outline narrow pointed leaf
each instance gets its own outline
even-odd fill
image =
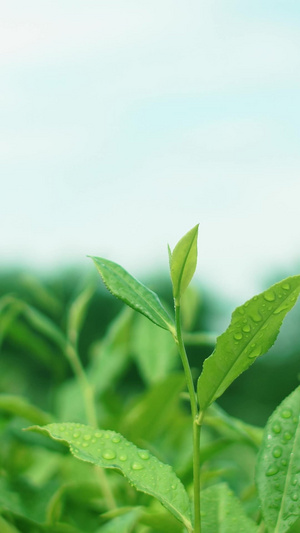
[[[161,303],[157,294],[138,281],[119,265],[111,261],[97,257],[92,257],[93,260],[101,276],[103,281],[107,288],[114,296],[118,298],[138,312],[144,315],[153,322],[162,328],[173,332],[174,328],[173,321]]]
[[[26,398],[20,396],[14,395],[4,394],[0,394],[0,411],[6,412],[24,418],[28,420],[32,423],[39,424],[46,424],[52,421],[53,419],[51,415],[43,411],[29,402]]]
[[[273,533],[286,533],[300,516],[300,390],[300,386],[289,395],[274,412],[269,419],[265,429],[262,446],[258,456],[256,479],[263,512],[264,520]]]
[[[168,247],[169,253],[169,257],[171,277],[173,286],[173,295],[175,300],[179,300],[182,295],[188,286],[194,274],[197,263],[197,251],[198,225],[197,225],[189,231],[177,244],[172,253]]]
[[[139,449],[119,434],[108,430],[98,430],[86,425],[70,423],[64,424],[50,424],[44,427],[34,426],[30,429],[41,433],[46,432],[55,440],[64,441],[69,445],[71,453],[77,458],[91,463],[101,467],[119,470],[137,490],[155,497],[180,521],[191,531],[191,514],[189,498],[182,484],[170,466],[161,462],[147,451]]]
[[[89,284],[76,298],[72,303],[68,315],[68,322],[67,326],[68,334],[69,339],[75,344],[76,344],[81,329],[87,314],[88,307],[91,301],[94,291],[94,284]]]
[[[201,511],[202,519],[202,523],[201,532],[206,533],[257,533],[258,529],[255,523],[246,515],[240,502],[226,484],[218,484],[206,489],[201,493],[202,497]]]
[[[300,293],[300,274],[286,279],[274,285],[264,292],[252,298],[233,312],[231,322],[228,328],[217,340],[216,348],[210,357],[205,360],[202,372],[198,381],[198,395],[200,407],[203,411],[223,393],[234,380],[255,361],[255,359],[268,351],[276,340],[283,320],[288,311],[293,307]]]

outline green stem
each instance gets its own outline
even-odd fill
[[[195,346],[201,345],[204,346],[210,346],[214,347],[216,343],[217,334],[206,332],[184,332],[183,337],[184,342],[186,345]]]
[[[95,406],[94,396],[94,392],[87,378],[76,349],[71,343],[68,343],[66,349],[66,354],[74,373],[77,378],[81,388],[83,394],[85,405],[86,414],[88,423],[94,427],[97,427],[97,418]]]
[[[70,342],[66,345],[66,353],[69,361],[74,373],[77,378],[82,390],[88,424],[94,427],[98,427],[97,417],[95,405],[94,391],[88,380],[84,369],[81,363],[76,347]],[[107,506],[110,510],[116,508],[116,502],[105,472],[102,468],[97,468],[97,473],[104,495]]]
[[[194,493],[194,533],[201,533],[200,497],[200,434],[203,416],[203,414],[198,412],[198,408],[197,399],[190,367],[188,359],[182,337],[180,308],[180,304],[175,302],[175,312],[176,334],[175,341],[178,347],[184,370],[188,390],[190,398],[191,410],[193,422],[193,471]]]
[[[183,342],[181,326],[181,311],[180,304],[175,303],[175,312],[176,334],[175,341],[178,347],[182,362],[184,370],[187,386],[190,398],[192,416],[194,421],[196,419],[198,412],[196,395],[191,371],[184,344]]]
[[[194,490],[194,533],[201,533],[201,517],[200,512],[201,508],[200,501],[200,436],[201,426],[198,424],[196,418],[193,422],[193,468]]]

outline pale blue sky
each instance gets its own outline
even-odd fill
[[[300,262],[299,234],[300,160],[300,5],[298,1],[280,1],[118,0],[55,0],[10,0],[2,9],[0,25],[0,170],[2,195],[0,246],[3,264],[21,263],[50,269],[63,263],[87,264],[86,254],[103,255],[120,263],[137,275],[167,263],[166,243],[173,245],[191,227],[200,221],[198,277],[238,299],[252,295],[268,272],[277,267],[291,274],[297,273]]]

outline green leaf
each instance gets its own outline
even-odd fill
[[[74,345],[77,343],[79,334],[85,319],[88,307],[90,303],[92,296],[94,292],[94,284],[89,284],[75,299],[72,303],[68,315],[68,322],[67,329],[69,338]]]
[[[37,407],[29,403],[28,400],[20,396],[4,394],[0,394],[0,411],[6,412],[28,419],[31,423],[38,424],[45,424],[50,423],[53,419],[51,415],[43,411]]]
[[[64,351],[66,344],[66,340],[64,335],[55,323],[45,315],[36,309],[24,303],[24,309],[23,311],[24,315],[30,324],[39,332],[47,337],[55,343]]]
[[[20,530],[18,529],[12,524],[7,521],[1,516],[0,517],[0,523],[1,533],[20,533]]]
[[[201,410],[204,410],[223,393],[234,380],[254,362],[257,357],[266,353],[276,340],[283,320],[288,311],[293,307],[300,293],[300,276],[293,276],[274,285],[264,292],[252,298],[233,312],[231,322],[228,328],[217,340],[216,348],[210,357],[205,360],[202,372],[198,381],[198,397]]]
[[[189,499],[184,487],[170,466],[161,462],[147,451],[138,448],[116,432],[107,430],[98,430],[86,425],[70,423],[64,424],[50,424],[44,427],[34,426],[29,429],[42,433],[46,431],[54,440],[64,441],[69,445],[71,453],[77,458],[91,463],[101,467],[119,470],[137,490],[155,497],[180,521],[191,531],[191,512]]]
[[[133,323],[131,345],[132,354],[143,378],[148,385],[152,384],[168,376],[173,369],[178,366],[177,349],[173,339],[166,330],[157,327],[151,322],[141,315],[136,315]]]
[[[111,261],[97,257],[92,257],[105,285],[112,294],[137,311],[162,328],[170,331],[174,334],[174,325],[173,321],[161,303],[156,293],[151,290],[138,281],[119,265]]]
[[[169,428],[174,422],[178,413],[179,396],[185,385],[185,381],[184,374],[171,374],[163,380],[155,384],[144,392],[142,396],[138,397],[131,408],[127,409],[122,421],[122,430],[131,439],[138,443],[142,441],[153,441],[160,435],[165,435]]]
[[[204,424],[215,429],[219,433],[228,437],[237,439],[238,437],[255,448],[259,448],[262,441],[263,429],[246,423],[239,419],[227,414],[226,412],[215,403],[209,407],[205,415]]]
[[[169,254],[170,270],[173,287],[173,295],[175,300],[179,301],[182,295],[188,286],[194,274],[197,263],[197,248],[198,228],[199,224],[198,224],[193,228],[178,242],[172,253],[169,247]]]
[[[201,510],[202,525],[201,532],[206,533],[256,533],[258,529],[255,523],[246,515],[240,502],[236,496],[232,492],[227,485],[222,483],[208,488],[201,492],[202,499]]]
[[[135,508],[125,513],[120,516],[114,518],[104,525],[99,529],[97,529],[96,533],[132,533],[139,517],[140,512],[141,512],[139,508]]]
[[[262,446],[258,456],[256,478],[260,498],[265,522],[273,533],[286,533],[300,515],[300,494],[299,490],[300,482],[300,386],[285,399],[269,418],[265,430]]]

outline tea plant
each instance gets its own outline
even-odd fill
[[[2,336],[17,314],[22,313],[32,325],[52,340],[67,357],[78,380],[71,385],[76,410],[84,408],[88,423],[50,421],[44,413],[26,402],[8,395],[0,397],[0,408],[21,414],[38,425],[30,427],[30,431],[49,436],[56,442],[68,445],[73,456],[97,467],[97,481],[81,485],[91,503],[103,493],[107,511],[101,513],[106,524],[95,526],[94,531],[145,532],[173,531],[193,533],[241,532],[250,533],[280,533],[300,531],[299,520],[300,513],[300,385],[287,397],[269,418],[264,431],[231,417],[219,408],[215,402],[242,372],[251,366],[256,359],[268,351],[276,339],[285,316],[295,304],[300,292],[300,276],[289,277],[249,300],[233,312],[229,328],[217,338],[215,350],[204,362],[202,371],[196,382],[187,356],[182,311],[185,304],[183,298],[195,273],[197,258],[198,224],[186,234],[169,254],[170,272],[173,290],[174,314],[161,302],[157,294],[135,279],[118,264],[103,258],[93,257],[94,263],[107,289],[116,297],[149,320],[149,330],[144,321],[139,330],[132,329],[133,342],[131,346],[133,354],[145,335],[153,346],[170,351],[175,347],[180,356],[184,372],[187,393],[182,393],[183,383],[180,375],[172,373],[150,391],[146,399],[138,404],[125,419],[126,432],[136,425],[140,443],[144,441],[144,427],[150,432],[156,418],[165,428],[167,417],[182,417],[177,410],[172,415],[172,405],[180,393],[183,399],[188,399],[190,407],[188,422],[191,428],[190,432],[183,416],[181,423],[188,438],[192,439],[192,483],[189,478],[189,468],[182,468],[187,460],[184,453],[185,446],[174,452],[175,469],[156,456],[152,449],[137,446],[118,431],[98,428],[97,397],[124,364],[124,347],[127,343],[132,314],[122,313],[110,330],[106,341],[102,346],[102,358],[85,370],[78,355],[78,335],[91,292],[90,286],[76,299],[70,310],[66,334],[30,306],[11,297],[1,303],[4,308],[9,310],[2,325]],[[233,442],[245,443],[256,455],[256,488],[250,488],[250,507],[236,496],[226,483],[218,481],[223,472],[203,467],[206,461],[215,457]],[[131,505],[132,495],[127,496],[118,510],[113,489],[114,485],[120,500],[120,490],[103,469],[114,470],[122,474],[133,488],[158,500],[176,520],[150,506],[147,510],[144,504]],[[54,518],[60,515],[62,498],[79,490],[76,484],[59,488],[48,506],[48,525],[43,526],[43,531],[76,531],[76,507],[72,507],[69,529]],[[8,510],[15,516],[21,512],[17,507],[4,505],[5,512],[0,520],[2,531],[17,531],[18,519],[10,520]],[[224,438],[213,441],[201,436],[204,426],[220,433]],[[147,378],[151,383],[151,362],[141,359]],[[181,464],[185,484],[178,478]],[[256,489],[260,502],[255,498]]]

